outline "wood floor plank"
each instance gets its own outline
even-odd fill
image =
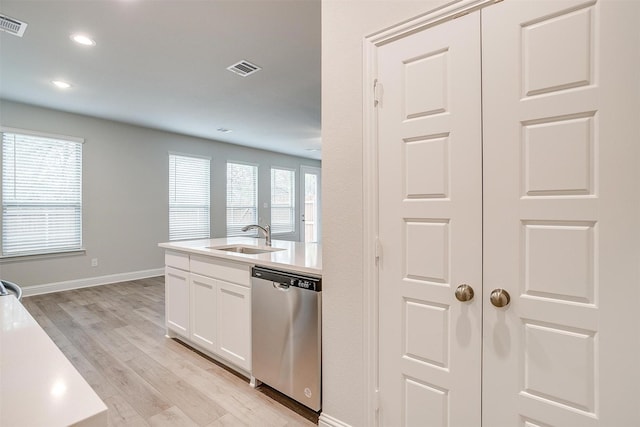
[[[143,356],[145,354],[139,348],[133,345],[120,334],[117,333],[117,328],[103,328],[102,325],[88,325],[87,330],[91,333],[95,340],[101,344],[103,348],[108,349],[111,356],[112,356],[121,362],[128,365],[129,361],[137,357]]]
[[[174,406],[163,412],[150,418],[148,421],[150,426],[157,427],[196,427],[199,425],[195,423],[178,408]]]
[[[125,399],[122,395],[116,394],[102,399],[108,408],[108,423],[110,427],[147,427],[149,424]]]
[[[100,304],[94,302],[85,306],[91,312],[100,319],[100,323],[101,327],[115,329],[126,325],[126,323],[119,317],[110,311],[104,309]]]
[[[134,310],[140,306],[139,300],[128,299],[128,296],[113,294],[109,298],[105,298],[98,301],[96,303],[105,309],[110,311],[121,319],[127,324],[131,324],[142,330],[151,336],[164,336],[166,332],[164,326],[155,323],[134,312]],[[161,309],[164,313],[164,304]]]
[[[134,359],[129,362],[129,366],[170,401],[179,408],[190,418],[199,425],[205,425],[227,413],[217,402],[207,397],[196,388],[182,379],[171,371],[163,367],[145,354],[143,357]]]
[[[164,277],[151,278],[23,298],[23,304],[108,406],[109,426],[267,426],[271,427],[310,426],[317,424],[317,418],[304,411],[297,413],[294,404],[283,405],[263,392],[249,387],[247,379],[174,339],[165,338],[164,313]]]
[[[74,300],[74,301],[65,302],[58,305],[69,314],[74,320],[76,322],[83,325],[90,325],[103,322],[103,319],[96,313],[87,306],[91,305],[89,302],[85,302],[79,303]]]
[[[176,341],[168,338],[160,340],[154,340],[133,326],[129,325],[116,330],[164,367],[185,377],[209,391],[224,390],[233,387],[248,385],[248,380],[239,380],[237,375],[232,374],[219,366],[202,357],[195,357],[193,351]]]
[[[250,427],[250,426],[234,416],[234,415],[229,413],[205,427]]]
[[[135,313],[145,319],[163,328],[165,327],[164,313],[159,313],[157,309],[155,309],[148,307],[143,307],[134,310]]]

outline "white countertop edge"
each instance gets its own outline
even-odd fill
[[[0,425],[13,426],[66,426],[91,427],[106,426],[108,421],[107,408],[105,404],[21,303],[13,296],[0,296]]]
[[[252,265],[257,265],[319,276],[322,276],[322,246],[317,243],[308,243],[278,240],[273,240],[271,247],[265,245],[265,240],[248,237],[231,237],[227,238],[202,239],[159,243],[159,247],[174,251],[209,256],[229,261]],[[281,251],[258,254],[244,254],[212,249],[210,247],[239,245],[263,248],[273,248],[284,249]]]

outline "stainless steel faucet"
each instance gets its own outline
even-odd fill
[[[241,231],[245,232],[253,229],[257,229],[262,230],[265,236],[265,243],[267,246],[271,246],[271,233],[270,226],[268,225],[264,227],[261,226],[257,224],[252,224],[246,226],[241,229]]]

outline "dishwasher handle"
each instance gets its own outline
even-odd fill
[[[273,287],[278,290],[284,292],[286,292],[290,290],[290,285],[279,283],[273,282]]]

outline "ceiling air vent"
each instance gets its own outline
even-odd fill
[[[20,21],[16,19],[0,14],[0,30],[4,31],[17,36],[22,37],[25,31],[28,24]]]
[[[262,69],[260,67],[245,60],[243,60],[226,68],[228,70],[237,74],[243,77],[250,75]]]

